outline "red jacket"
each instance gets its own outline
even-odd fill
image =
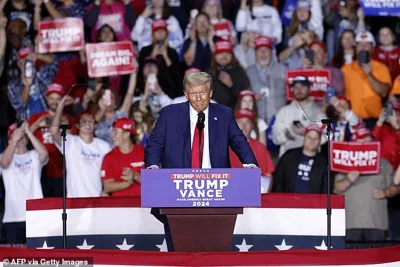
[[[393,81],[399,74],[400,76],[400,46],[395,48],[391,51],[386,51],[377,46],[374,51],[372,55],[372,58],[386,65],[389,69],[391,74],[392,80]]]
[[[396,170],[400,163],[400,131],[396,132],[394,128],[387,124],[383,124],[381,127],[375,126],[372,132],[373,137],[378,141],[380,141],[381,145],[381,157],[387,160],[392,166]]]
[[[275,170],[275,168],[269,153],[266,147],[261,143],[257,140],[253,139],[248,139],[249,143],[252,150],[255,155],[263,176],[267,174],[272,174]],[[230,149],[230,159],[231,167],[234,168],[243,168],[243,164],[242,164],[237,156],[233,151],[234,150]]]

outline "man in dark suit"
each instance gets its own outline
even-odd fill
[[[258,164],[254,154],[246,138],[238,126],[234,117],[234,113],[232,109],[224,106],[209,103],[213,92],[212,87],[211,76],[204,72],[193,72],[186,75],[183,82],[185,90],[184,93],[188,101],[184,103],[170,105],[164,108],[160,113],[158,120],[147,141],[145,148],[145,167],[154,169],[163,168],[230,168],[229,151],[229,147],[231,147],[245,167],[251,167],[256,168]],[[158,218],[164,225],[168,250],[173,251],[172,241],[167,220],[165,216],[161,216],[158,209],[152,209],[152,214]],[[200,132],[197,126],[198,118],[204,116],[204,129]],[[201,147],[199,140],[200,134],[202,135]]]
[[[305,130],[303,147],[290,150],[285,153],[280,159],[273,175],[274,179],[273,181],[272,192],[281,193],[299,193],[320,194],[327,193],[327,179],[328,175],[327,170],[327,162],[326,157],[319,153],[318,149],[321,143],[322,129],[315,124],[310,124]]]

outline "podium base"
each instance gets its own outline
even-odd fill
[[[243,214],[243,208],[160,208],[160,214],[167,216],[168,221],[172,237],[175,252],[230,252],[231,250],[232,238],[236,222],[237,214]]]

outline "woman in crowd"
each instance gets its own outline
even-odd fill
[[[279,15],[277,10],[273,7],[265,4],[263,0],[241,0],[240,4],[240,8],[237,14],[236,21],[236,30],[239,32],[246,32],[249,28],[256,29],[259,34],[266,36],[270,38],[277,44],[281,43],[282,37],[282,23]]]
[[[343,65],[344,65],[352,63],[355,58],[355,35],[354,31],[350,30],[345,30],[340,37],[340,44],[337,51],[336,55],[332,60],[332,66],[340,69]]]
[[[131,33],[131,39],[138,44],[138,48],[139,52],[145,46],[151,45],[152,41],[152,26],[153,20],[157,19],[161,19],[166,20],[168,25],[169,39],[169,46],[177,50],[178,55],[180,51],[183,43],[183,33],[178,20],[173,16],[170,13],[169,5],[167,0],[152,0],[150,5],[148,5],[136,21],[136,23]]]
[[[259,35],[256,31],[252,29],[248,29],[248,31],[242,34],[241,38],[241,42],[234,47],[234,54],[237,59],[243,68],[247,69],[246,68],[256,63],[255,44],[255,40]]]
[[[215,49],[214,44],[216,38],[214,34],[213,26],[211,25],[209,16],[204,13],[199,13],[196,17],[192,26],[189,31],[189,38],[184,41],[182,52],[184,65],[188,68],[197,68],[203,71],[205,71],[210,67],[212,55]]]
[[[134,94],[134,90],[136,85],[136,72],[131,74],[128,89],[123,102],[121,106],[118,100],[119,98],[116,93],[109,89],[104,90],[100,90],[97,94],[96,100],[97,105],[94,106],[95,119],[97,123],[95,131],[95,136],[106,141],[113,147],[114,146],[112,136],[112,125],[116,119],[124,117],[128,117],[128,113],[132,104]]]
[[[266,133],[268,126],[264,119],[258,117],[258,110],[256,104],[256,97],[255,93],[250,90],[244,90],[239,93],[238,98],[237,105],[236,103],[235,110],[240,110],[247,109],[253,112],[254,116],[253,123],[253,129],[250,134],[250,137],[257,140],[266,146],[267,143],[266,138]]]
[[[237,35],[235,28],[230,20],[228,20],[223,17],[223,13],[221,0],[205,0],[200,13],[204,13],[209,16],[210,22],[214,28],[214,35],[220,38],[226,40],[230,40],[234,44],[236,43],[236,39]],[[185,33],[185,38],[189,38],[190,29],[193,23],[193,22],[188,24]],[[221,27],[221,29],[218,28]]]
[[[137,138],[138,144],[145,145],[148,137],[149,136],[154,124],[156,120],[155,119],[152,115],[152,113],[151,109],[149,105],[143,105],[140,101],[136,101],[132,106],[130,111],[129,113],[130,117],[134,122],[136,131],[138,134]]]
[[[126,40],[130,40],[130,32],[133,27],[135,23],[136,15],[130,0],[118,1],[120,0],[95,0],[94,3],[89,6],[87,14],[84,18],[85,25],[91,28],[91,41],[94,42],[96,41],[97,32],[103,25],[107,24],[115,31],[118,41]]]
[[[379,46],[376,46],[372,55],[373,59],[381,62],[386,65],[389,69],[391,74],[392,80],[393,82],[397,76],[400,75],[400,46],[395,45],[396,37],[392,29],[388,27],[382,27],[379,31]]]
[[[289,40],[298,33],[306,30],[315,32],[319,40],[323,40],[324,29],[322,24],[321,5],[319,0],[313,0],[311,4],[309,0],[298,0],[297,5],[295,12],[293,12],[291,23],[288,30]]]

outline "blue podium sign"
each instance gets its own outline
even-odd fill
[[[178,207],[261,207],[261,173],[260,169],[231,168],[231,169],[146,169],[141,171],[141,207],[159,207],[157,208]]]

